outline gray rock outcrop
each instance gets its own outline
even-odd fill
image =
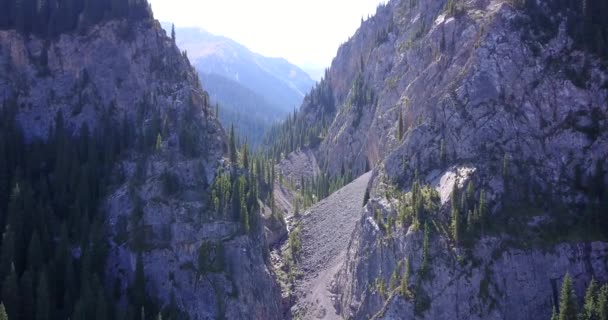
[[[109,247],[107,267],[107,286],[114,288],[125,298],[134,275],[137,252],[142,252],[147,293],[165,306],[174,296],[177,306],[194,319],[281,319],[280,290],[267,266],[267,253],[262,224],[258,225],[249,235],[244,235],[238,222],[212,214],[208,188],[214,181],[217,171],[225,168],[223,157],[227,149],[225,133],[210,108],[207,93],[203,91],[193,68],[156,21],[148,20],[141,21],[111,20],[81,31],[61,35],[58,39],[49,41],[11,31],[0,31],[0,101],[12,100],[18,104],[17,119],[29,141],[47,138],[58,114],[62,114],[67,128],[76,134],[86,125],[91,132],[104,124],[105,119],[128,124],[135,134],[142,134],[159,119],[162,128],[155,151],[147,155],[133,148],[114,164],[113,174],[124,179],[112,179],[102,208],[105,212]],[[167,191],[165,178],[168,173],[178,185],[178,190]],[[104,128],[110,131],[118,128]]]
[[[375,16],[364,22],[355,35],[340,48],[327,77],[337,108],[322,141],[315,151],[317,159],[335,175],[343,165],[361,174],[367,164],[374,168],[372,199],[351,240],[345,263],[337,278],[338,306],[344,318],[365,319],[372,317],[387,319],[536,319],[549,317],[565,272],[574,276],[579,298],[592,277],[604,282],[608,280],[605,230],[595,234],[574,230],[585,217],[585,209],[596,201],[590,194],[594,183],[601,188],[608,185],[604,171],[608,154],[608,76],[603,59],[576,47],[568,31],[568,22],[562,13],[553,11],[547,1],[537,1],[536,12],[518,8],[516,2],[498,0],[458,1],[456,10],[450,15],[443,0],[419,1],[394,1],[379,7]],[[381,283],[388,285],[394,269],[400,277],[405,257],[412,259],[412,285],[420,266],[423,227],[397,223],[400,207],[411,199],[411,187],[416,178],[437,192],[437,207],[430,213],[434,231],[431,236],[432,278],[420,282],[421,294],[407,298],[388,288],[382,297],[378,289]],[[491,223],[501,230],[484,234],[470,247],[455,244],[450,234],[451,187],[457,182],[463,194],[469,181],[475,185],[475,197],[484,189]],[[313,125],[327,110],[307,100],[301,114]],[[559,220],[572,227],[549,239],[543,233]],[[378,209],[387,227],[377,224]],[[537,21],[539,14],[550,21],[543,25]],[[399,132],[399,116],[403,119],[403,131]]]

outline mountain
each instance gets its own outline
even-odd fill
[[[219,75],[236,82],[265,98],[272,104],[278,107],[286,113],[291,111],[300,104],[304,96],[315,83],[304,71],[281,58],[269,58],[252,52],[244,46],[230,39],[211,34],[199,28],[176,28],[176,37],[178,46],[187,52],[195,67],[201,73]],[[164,24],[166,30],[171,30],[170,24]]]
[[[237,154],[234,136],[227,136],[219,122],[194,68],[153,17],[146,1],[74,0],[46,7],[47,1],[4,1],[0,2],[0,207],[0,227],[3,233],[0,249],[1,311],[5,308],[9,319],[200,319],[280,319],[282,312],[279,288],[267,265],[268,255],[265,236],[265,218],[260,209],[272,188],[256,175],[270,176],[259,158],[248,157],[246,146]],[[256,172],[249,173],[248,159],[258,164]]]
[[[246,137],[251,144],[258,145],[270,126],[283,118],[296,107],[300,105],[304,96],[315,84],[311,77],[299,68],[280,58],[269,58],[252,52],[242,45],[228,38],[213,35],[199,28],[175,28],[178,47],[186,52],[200,74],[201,80],[209,92],[213,103],[217,103],[221,106],[220,119],[225,126],[235,124],[242,138]],[[164,22],[163,27],[170,33],[173,26]]]
[[[316,241],[309,231],[319,227],[306,215],[294,219],[291,237],[300,237],[302,252],[295,262],[303,267],[304,293],[295,295],[296,308],[302,318],[395,319],[549,319],[567,274],[572,276],[575,295],[582,298],[592,277],[602,283],[608,282],[608,215],[608,202],[606,169],[608,156],[608,52],[603,44],[608,38],[608,25],[601,18],[606,12],[604,2],[517,1],[393,0],[379,7],[375,16],[363,22],[359,30],[341,47],[323,80],[307,95],[299,111],[281,126],[274,128],[268,142],[268,153],[280,162],[277,168],[289,177],[291,159],[304,149],[323,170],[316,180],[295,180],[304,201],[318,199],[371,169],[372,175],[361,211],[350,212],[358,217],[342,253],[328,255],[338,258],[337,264],[309,269],[316,252],[328,252],[325,246],[338,246]],[[313,214],[323,207],[333,208],[324,215],[344,214],[332,196],[310,209]],[[342,197],[353,186],[338,190],[334,198]],[[331,233],[337,226],[328,226],[321,234]],[[310,289],[318,301],[310,304]]]

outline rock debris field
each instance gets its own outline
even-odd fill
[[[306,211],[300,219],[302,250],[298,267],[303,276],[296,285],[296,292],[297,302],[292,311],[304,319],[340,319],[333,306],[333,295],[329,290],[335,274],[344,261],[346,250],[356,223],[361,219],[364,194],[371,176],[371,172],[363,175]]]

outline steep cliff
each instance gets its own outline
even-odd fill
[[[387,319],[421,317],[431,319],[536,319],[550,316],[563,277],[568,271],[573,275],[579,298],[591,277],[607,282],[606,249],[606,181],[608,93],[605,53],[585,44],[576,37],[587,14],[582,6],[552,1],[394,1],[379,7],[376,15],[363,23],[355,35],[341,47],[323,82],[307,97],[297,119],[312,128],[312,135],[321,138],[316,147],[317,159],[330,174],[340,174],[342,167],[351,168],[355,176],[364,172],[367,165],[374,169],[370,200],[351,240],[345,263],[337,277],[338,309],[345,318],[364,319],[374,316]],[[408,260],[411,274],[405,290],[397,290]],[[423,244],[425,229],[429,242],[425,251]]]
[[[138,20],[123,19],[105,20],[93,25],[62,33],[51,39],[9,29],[0,32],[0,100],[4,108],[16,105],[15,119],[28,142],[48,141],[60,122],[71,136],[94,132],[128,147],[112,163],[107,177],[91,184],[105,182],[100,188],[107,191],[97,211],[102,213],[107,254],[105,285],[120,306],[136,298],[132,287],[141,280],[138,260],[143,262],[143,274],[148,304],[158,311],[164,306],[181,308],[191,319],[275,319],[280,317],[280,291],[267,267],[265,239],[262,224],[252,224],[250,232],[244,232],[240,219],[218,214],[212,204],[211,189],[219,172],[229,170],[237,174],[224,160],[227,149],[226,136],[217,119],[210,109],[208,95],[201,87],[195,70],[156,21],[146,18]],[[86,250],[74,243],[71,252]],[[156,313],[146,312],[146,318],[156,318]],[[145,314],[143,308],[130,316]],[[253,222],[259,212],[251,212]],[[79,266],[79,253],[73,253]],[[115,318],[123,318],[124,313],[118,313]],[[109,150],[122,148],[114,144]]]

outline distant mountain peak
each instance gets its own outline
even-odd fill
[[[202,28],[194,27],[176,27],[177,43],[181,49],[187,51],[190,59],[200,73],[215,74],[240,83],[248,89],[257,94],[287,113],[301,104],[305,94],[311,89],[315,82],[308,74],[299,67],[291,63],[283,57],[266,57],[249,49],[243,45],[229,38],[212,34]],[[167,30],[171,30],[172,26],[170,23],[160,23]]]

